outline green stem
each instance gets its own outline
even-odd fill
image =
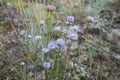
[[[47,38],[46,37],[47,41],[46,39],[47,43],[49,42],[51,34],[50,36],[50,34],[52,30],[52,27],[53,15],[52,11],[48,11],[47,14],[47,30],[46,28],[47,32],[47,36],[46,34]]]

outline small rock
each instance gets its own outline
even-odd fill
[[[21,66],[25,65],[25,62],[20,62],[20,64]]]

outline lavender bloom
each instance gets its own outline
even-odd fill
[[[67,16],[67,21],[70,22],[74,22],[75,19],[74,16]]]
[[[63,51],[63,52],[67,50],[67,47],[63,45],[61,47],[61,51]]]
[[[69,39],[67,40],[66,41],[66,45],[69,45],[73,42]]]
[[[52,42],[55,46],[57,44],[56,41],[51,41],[51,44]]]
[[[65,43],[65,42],[62,38],[58,38],[56,41],[57,44],[60,45],[64,45]]]
[[[35,67],[35,66],[31,64],[27,67],[30,69],[34,69]]]
[[[50,68],[51,66],[50,62],[44,62],[43,65],[44,68]]]
[[[59,48],[59,47],[56,41],[51,41],[51,44],[52,42],[55,46],[55,48]]]
[[[43,48],[42,51],[44,53],[48,53],[50,50],[47,48]]]
[[[79,26],[77,25],[72,26],[70,29],[76,31],[77,31],[79,30]]]
[[[48,47],[49,50],[55,49],[56,47],[56,45],[52,42],[50,43],[49,43],[47,47]]]
[[[61,27],[59,26],[55,27],[54,27],[53,31],[61,31]]]
[[[71,34],[70,33],[67,37],[72,40],[78,40],[78,34],[74,33]]]
[[[41,40],[42,38],[42,36],[38,35],[36,35],[35,38],[37,40]]]
[[[67,29],[63,28],[62,30],[62,34],[67,34]]]

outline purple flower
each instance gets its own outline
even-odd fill
[[[67,29],[63,28],[62,30],[62,34],[67,34]]]
[[[55,49],[56,47],[56,45],[55,44],[51,42],[52,43],[49,43],[47,47],[48,47],[49,50]]]
[[[35,67],[35,66],[31,64],[27,67],[30,69],[34,69]]]
[[[61,47],[61,51],[63,51],[63,52],[67,50],[67,47],[63,45]]]
[[[51,66],[50,62],[44,62],[43,65],[44,68],[50,68]]]
[[[70,22],[74,22],[75,19],[74,16],[67,16],[67,21]]]
[[[72,26],[70,29],[76,31],[77,31],[79,30],[79,26],[77,25]]]
[[[55,46],[55,48],[59,48],[59,47],[56,42],[57,41],[51,41],[51,44],[52,42]]]
[[[61,38],[58,38],[56,41],[57,44],[60,45],[65,45],[65,41]]]
[[[47,48],[43,48],[42,51],[44,53],[48,53],[50,50]]]
[[[51,44],[52,42],[55,46],[57,44],[56,41],[51,41]]]
[[[53,31],[61,31],[61,27],[59,26],[55,27],[54,26]]]
[[[67,36],[70,40],[78,40],[78,34],[74,33],[70,34]]]
[[[66,45],[69,45],[73,42],[69,39],[67,40],[66,41]]]
[[[38,35],[36,35],[35,38],[37,40],[41,40],[42,38],[42,36]]]

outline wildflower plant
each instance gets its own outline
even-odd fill
[[[66,20],[70,23],[73,23],[75,21],[75,17],[73,16],[67,16]]]
[[[51,66],[50,62],[44,62],[43,65],[44,68],[50,68]]]
[[[55,9],[57,8],[53,5],[47,5],[45,8],[47,12],[47,16],[46,14],[47,18],[46,21],[46,25],[47,29],[46,27],[47,33],[47,40],[48,38],[47,44],[50,39],[50,33],[52,30],[53,17],[53,11],[57,10]]]

